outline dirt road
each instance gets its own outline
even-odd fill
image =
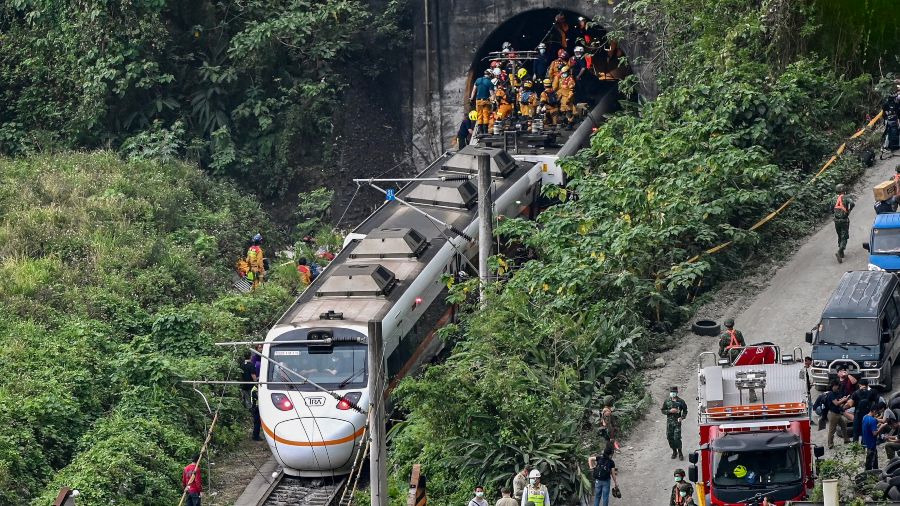
[[[723,314],[699,314],[720,321],[729,316],[735,317],[737,329],[741,330],[749,343],[771,341],[787,350],[800,347],[807,356],[811,347],[804,342],[804,334],[816,324],[827,300],[844,271],[867,269],[867,253],[860,244],[867,240],[874,214],[871,187],[876,183],[889,178],[900,159],[888,159],[867,170],[854,189],[856,207],[852,213],[850,236],[844,263],[839,265],[835,259],[836,235],[833,223],[829,220],[794,253],[790,260],[774,271],[767,286],[750,301],[738,297],[742,290],[723,289],[724,304],[718,305]],[[656,372],[650,383],[653,399],[649,412],[624,443],[622,453],[614,458],[620,471],[620,484],[624,498],[610,504],[668,505],[674,470],[679,467],[686,470],[689,463],[671,459],[665,436],[665,418],[659,410],[670,385],[677,385],[689,407],[689,414],[682,426],[684,455],[698,446],[696,361],[700,351],[717,351],[717,338],[688,335],[683,337],[681,346],[665,354],[666,367]],[[813,442],[824,445],[825,432],[813,429]]]

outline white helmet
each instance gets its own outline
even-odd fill
[[[539,478],[541,477],[541,473],[536,469],[532,469],[529,474],[529,478]]]
[[[576,54],[585,52],[584,51],[584,48],[580,46],[576,46],[578,47],[575,47],[574,51]]]
[[[493,68],[492,71],[494,76],[499,77],[501,73],[501,70],[498,68]]]
[[[537,47],[537,49],[546,49],[546,44],[542,42]],[[898,86],[900,86],[899,84]]]
[[[503,42],[502,47],[504,49],[511,49],[512,47],[511,43],[507,41],[508,42]]]

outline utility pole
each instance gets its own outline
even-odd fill
[[[478,196],[479,236],[478,235],[479,255],[480,298],[483,305],[485,301],[485,292],[489,277],[488,259],[491,254],[492,236],[492,205],[490,193],[491,180],[489,155],[481,152],[478,156]]]
[[[371,506],[387,506],[389,497],[386,470],[386,455],[384,401],[384,376],[382,330],[382,321],[370,321],[368,325],[368,390],[370,394],[369,419],[369,433],[371,438],[370,451],[370,488]]]

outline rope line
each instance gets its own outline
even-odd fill
[[[810,180],[803,184],[804,188],[808,186],[816,180],[833,164],[843,155],[847,148],[847,142],[844,142]],[[796,200],[796,195],[786,200],[782,205],[749,227],[748,231],[755,231],[776,217]],[[714,254],[726,249],[734,244],[734,240],[730,240],[715,246],[695,255],[684,262],[688,264],[694,263],[704,256]],[[853,140],[858,138],[864,134],[867,130],[872,129],[883,116],[883,111],[881,111],[864,126],[852,135],[848,140]]]

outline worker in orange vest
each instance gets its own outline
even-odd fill
[[[252,238],[252,243],[247,252],[246,261],[251,270],[247,273],[247,280],[252,282],[252,288],[255,289],[264,278],[266,273],[264,265],[264,253],[261,248],[262,238],[261,234],[257,234]]]
[[[851,198],[845,194],[845,188],[843,184],[837,184],[835,190],[838,194],[833,208],[833,212],[835,227],[838,238],[838,250],[835,255],[839,263],[842,263],[847,242],[849,238],[849,233],[850,223],[849,216],[855,204]]]
[[[739,349],[747,345],[741,332],[733,328],[735,323],[733,318],[727,318],[724,322],[726,329],[720,336],[718,353],[721,358],[729,358],[729,354],[732,360],[735,358],[737,352],[731,354],[730,350],[735,349]]]

